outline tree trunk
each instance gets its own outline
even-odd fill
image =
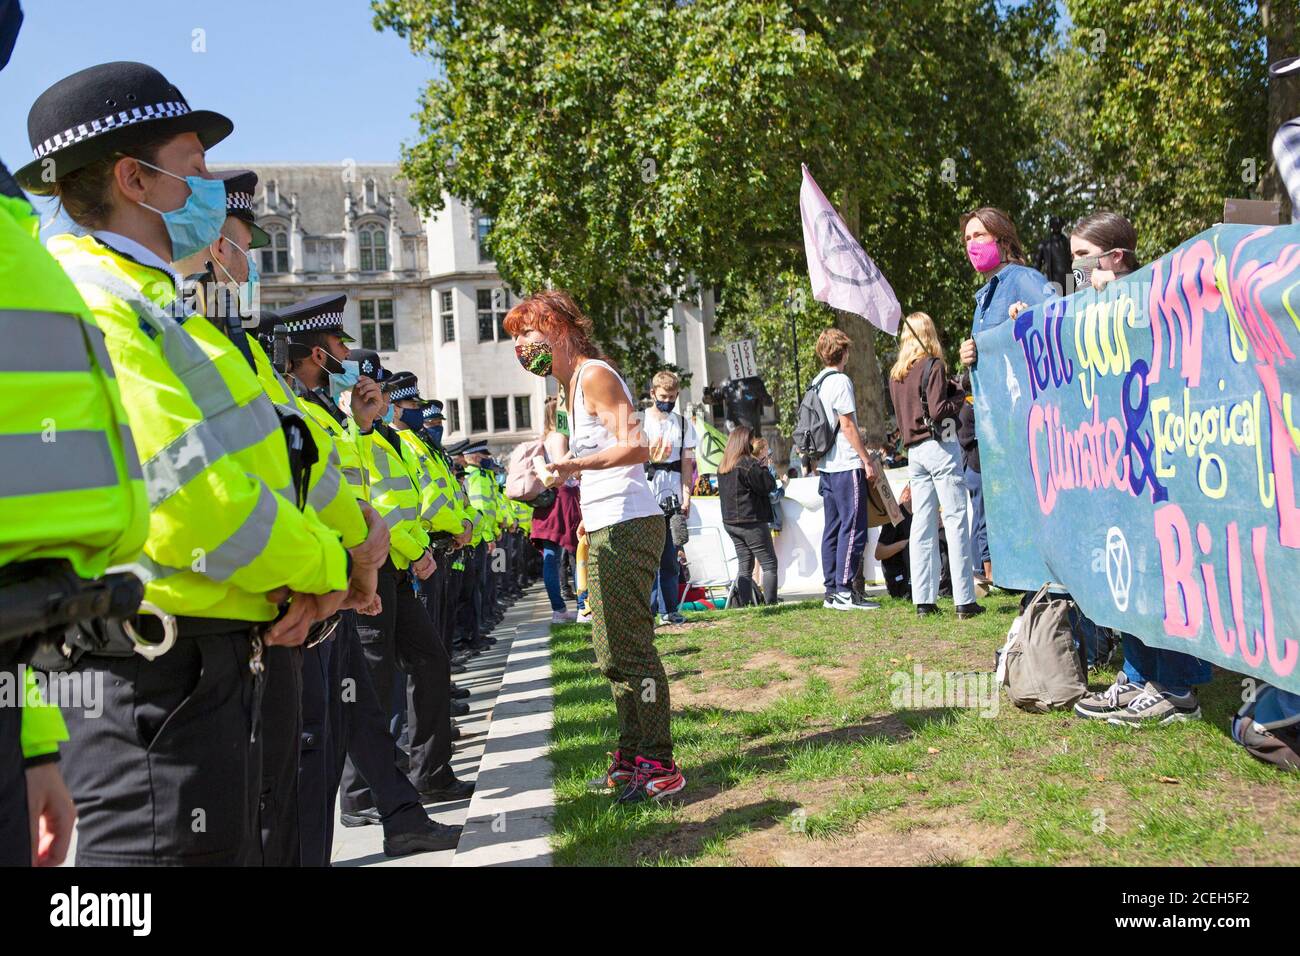
[[[1261,199],[1279,201],[1281,205],[1281,222],[1288,222],[1292,215],[1288,193],[1283,184],[1272,156],[1272,141],[1281,124],[1300,115],[1300,78],[1293,74],[1283,78],[1269,77],[1267,139],[1268,163],[1260,185]],[[1297,55],[1296,12],[1294,0],[1260,0],[1259,9],[1266,40],[1266,58],[1270,64],[1287,57]]]
[[[845,370],[854,384],[857,408],[857,426],[867,447],[883,442],[889,430],[887,424],[891,414],[890,404],[884,388],[880,367],[876,357],[874,339],[877,329],[863,317],[835,309],[835,325],[849,336],[853,343]],[[858,199],[850,187],[842,192],[841,212],[851,235],[858,241],[860,225]]]

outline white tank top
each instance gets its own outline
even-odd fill
[[[628,520],[663,514],[647,481],[643,463],[603,469],[585,470],[580,473],[581,511],[585,527],[588,533]],[[582,386],[583,375],[589,366],[597,365],[608,369],[619,381],[631,405],[636,406],[626,384],[614,369],[605,362],[595,359],[584,362],[579,369],[571,408],[570,447],[574,457],[584,457],[606,449],[617,442],[599,418],[586,410]]]

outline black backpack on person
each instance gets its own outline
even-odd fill
[[[834,446],[839,428],[838,416],[833,424],[828,419],[819,397],[820,387],[831,374],[846,374],[829,370],[829,374],[824,373],[818,376],[804,393],[796,413],[796,423],[793,435],[793,448],[799,457],[817,460],[829,453]]]

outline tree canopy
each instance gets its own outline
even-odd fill
[[[1102,204],[1132,216],[1149,256],[1217,220],[1223,195],[1252,195],[1258,185],[1241,180],[1251,158],[1260,177],[1267,163],[1263,35],[1257,6],[1240,0],[1069,0],[1072,28],[1063,32],[1053,0],[1000,5],[992,0],[888,0],[864,5],[827,0],[659,0],[375,0],[375,25],[397,31],[438,67],[420,102],[420,137],[402,153],[415,204],[437,210],[448,193],[494,217],[493,250],[501,276],[519,291],[555,284],[571,289],[595,320],[602,342],[641,387],[657,363],[645,324],[660,321],[671,301],[705,287],[715,290],[719,335],[756,338],[765,379],[788,419],[795,395],[789,327],[793,308],[808,370],[816,331],[836,322],[861,344],[850,370],[858,384],[860,420],[876,435],[888,414],[879,362],[894,346],[856,317],[838,315],[810,300],[797,209],[801,163],[806,163],[897,291],[904,310],[931,313],[951,353],[968,332],[978,278],[969,267],[956,229],[960,213],[983,203],[1003,207],[1018,221],[1027,249],[1044,234],[1049,212],[1070,219]]]

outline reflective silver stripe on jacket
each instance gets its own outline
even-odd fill
[[[97,286],[130,306],[141,321],[162,335],[164,357],[205,417],[142,464],[150,506],[155,507],[225,455],[237,453],[257,445],[280,428],[278,415],[268,397],[262,392],[245,406],[237,405],[218,369],[203,349],[179,323],[145,295],[118,278],[92,267],[75,267],[67,272],[75,283]],[[280,493],[291,501],[297,499],[293,488],[285,488]]]
[[[128,477],[133,480],[143,479],[143,470],[134,441],[132,432],[128,424],[120,422],[118,429],[124,455]]]
[[[50,433],[48,442],[44,433],[10,434],[0,435],[0,458],[5,464],[0,470],[0,498],[95,489],[118,485],[119,479],[108,438],[102,430],[55,430]]]
[[[414,521],[418,519],[418,509],[411,507],[396,507],[383,516],[385,522],[391,531],[402,521]]]
[[[403,475],[395,478],[386,478],[371,484],[371,491],[375,494],[383,494],[390,491],[395,491],[410,490],[413,494],[415,490],[408,476]]]
[[[193,565],[188,568],[178,568],[161,564],[142,554],[139,562],[153,581],[186,571],[193,571],[215,581],[224,582],[240,570],[247,567],[262,554],[270,540],[279,505],[275,493],[264,485],[259,489],[259,496],[253,509],[237,529],[214,549],[196,557]]]
[[[317,511],[321,511],[332,503],[337,495],[342,484],[342,475],[338,467],[339,459],[337,448],[331,448],[331,452],[325,464],[324,469],[319,479],[309,490],[308,501]]]
[[[200,421],[157,452],[142,465],[151,508],[157,506],[225,455],[237,453],[258,444],[280,426],[272,406],[255,404],[241,408],[234,405],[221,415]],[[290,488],[285,495],[292,501],[295,495]]]
[[[0,309],[0,339],[6,346],[0,353],[0,373],[90,372],[92,363],[86,347],[93,338],[84,334],[81,327],[85,324],[81,317],[71,313],[37,310]],[[101,341],[103,335],[95,329]]]

